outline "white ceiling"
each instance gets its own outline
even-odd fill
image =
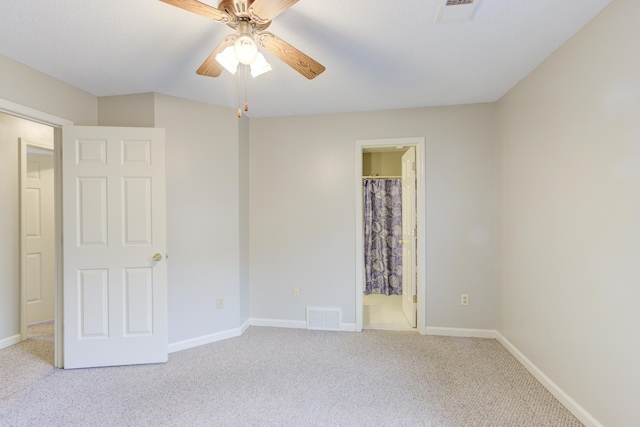
[[[251,118],[451,105],[496,101],[605,7],[612,0],[480,0],[472,20],[459,23],[433,23],[442,0],[301,0],[274,20],[269,30],[327,67],[326,71],[314,80],[308,80],[265,51],[274,70],[248,82],[248,95]],[[97,96],[155,92],[236,108],[238,104],[237,77],[225,72],[218,78],[197,76],[194,72],[224,36],[233,32],[229,27],[155,0],[0,0],[0,53],[15,60]],[[216,0],[202,0],[216,6]]]

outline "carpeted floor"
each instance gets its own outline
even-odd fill
[[[332,332],[252,327],[243,336],[171,354],[168,364],[73,370],[53,370],[53,348],[50,336],[38,332],[24,342],[0,351],[0,426],[485,426],[578,426],[582,425],[555,399],[495,340],[425,336],[410,332],[367,330],[361,333]]]

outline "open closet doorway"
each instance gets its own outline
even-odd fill
[[[396,138],[394,139],[357,141],[356,154],[357,193],[356,222],[356,330],[370,329],[417,330],[422,333],[425,324],[425,244],[420,232],[425,229],[424,212],[424,138]]]
[[[25,125],[34,136],[27,138],[19,137],[20,153],[19,181],[20,185],[20,308],[21,330],[22,340],[29,339],[32,343],[27,348],[31,351],[38,351],[43,360],[55,365],[55,294],[56,289],[55,266],[55,197],[54,134],[53,127],[26,121]]]
[[[5,100],[0,99],[0,111],[2,155],[0,159],[7,184],[2,190],[4,203],[14,207],[16,215],[2,216],[0,225],[11,230],[0,252],[10,251],[11,255],[0,261],[6,274],[4,282],[0,283],[0,299],[3,305],[0,311],[0,323],[7,332],[14,334],[4,342],[9,345],[29,339],[35,340],[48,348],[51,364],[59,368],[63,366],[62,350],[61,259],[61,200],[59,188],[61,180],[60,141],[62,126],[71,125],[70,121]]]
[[[33,326],[37,324],[53,323],[55,319],[55,246],[54,187],[53,129],[38,124],[30,123],[30,127],[43,127],[38,139],[20,138],[20,244],[20,264],[21,310],[28,326]],[[53,326],[50,331],[53,335]]]

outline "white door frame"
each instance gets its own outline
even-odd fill
[[[5,100],[0,98],[0,111],[18,117],[54,127],[54,183],[55,191],[54,195],[55,203],[54,209],[55,221],[54,231],[55,249],[55,317],[54,354],[54,367],[63,368],[63,327],[62,323],[63,315],[63,297],[62,238],[62,224],[61,169],[62,163],[61,158],[62,126],[73,125],[72,121],[62,118],[28,107]],[[26,312],[20,306],[20,333],[23,340],[27,338]]]
[[[426,208],[426,182],[425,178],[426,146],[425,137],[410,137],[408,138],[395,138],[360,140],[356,140],[356,171],[355,175],[356,197],[356,268],[355,275],[356,331],[361,332],[363,328],[363,297],[364,269],[363,194],[362,184],[363,166],[362,161],[364,148],[382,148],[386,147],[393,148],[400,146],[416,146],[417,212],[417,331],[424,335],[426,331],[426,220],[425,212]]]

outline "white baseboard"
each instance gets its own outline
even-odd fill
[[[242,335],[251,325],[251,319],[247,319],[240,327],[240,334]]]
[[[263,319],[251,318],[249,321],[251,326],[274,327],[284,328],[305,329],[308,327],[306,321],[281,320],[282,319]],[[352,332],[356,331],[356,323],[341,323],[341,331]]]
[[[17,335],[11,336],[7,338],[0,340],[0,349],[2,349],[18,343],[21,341],[21,336],[22,335],[18,334]]]
[[[549,378],[534,364],[525,356],[507,339],[503,335],[496,331],[496,339],[524,366],[551,394],[577,418],[588,427],[604,427],[599,422]]]
[[[251,326],[275,327],[286,328],[306,329],[307,326],[305,321],[282,320],[280,319],[263,319],[251,318],[250,321]]]
[[[252,318],[246,320],[240,327],[182,341],[174,343],[168,345],[168,352],[171,353],[184,350],[243,335],[250,326],[259,326],[272,327],[289,328],[306,329],[306,321],[295,321],[272,319],[258,319]],[[355,324],[347,323],[342,323],[342,331],[355,331]],[[20,341],[20,336],[17,334],[17,341],[5,345],[5,347]],[[0,342],[0,350],[4,342],[9,340],[9,338]]]
[[[356,324],[354,323],[341,323],[341,329],[342,331],[351,332],[356,332]]]
[[[457,337],[487,338],[496,339],[497,337],[497,333],[495,330],[475,329],[454,328],[444,327],[426,327],[424,330],[424,335],[446,336]]]
[[[243,332],[242,328],[236,328],[190,339],[170,344],[168,347],[168,352],[171,353],[199,346],[204,345],[223,340],[240,336]]]
[[[55,319],[47,319],[49,320],[45,320],[37,322],[30,323],[26,326],[31,326],[40,325],[46,323],[54,322]]]

